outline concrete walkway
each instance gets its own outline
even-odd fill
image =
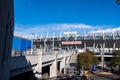
[[[77,63],[77,54],[73,54],[73,55],[70,60],[70,63]]]

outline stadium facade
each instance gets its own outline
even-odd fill
[[[102,34],[104,33],[88,34],[77,34],[77,32],[63,32],[65,33],[58,35],[60,36],[56,36],[54,33],[52,36],[49,36],[47,33],[47,36],[36,36],[35,38],[34,34],[30,39],[17,36],[14,36],[12,46],[12,56],[17,56],[29,54],[34,52],[36,48],[42,48],[43,52],[43,54],[51,52],[54,50],[71,50],[71,49],[76,51],[78,53],[86,51],[87,49],[91,51],[94,51],[98,57],[100,62],[109,61],[113,57],[112,54],[115,50],[119,50],[120,48],[120,33],[106,33]]]
[[[104,52],[107,53],[111,53],[115,50],[116,50],[120,49],[120,33],[101,33],[91,34],[93,33],[87,34],[77,34],[77,32],[65,32],[61,35],[57,36],[53,35],[54,36],[48,36],[44,37],[42,36],[38,36],[33,40],[36,47],[39,48],[41,44],[42,48],[47,49],[52,49],[53,47],[53,42],[54,44],[54,48],[65,49],[65,48],[70,49],[77,49],[78,51],[81,50],[89,49],[89,50],[97,52],[95,53],[99,53],[99,51],[103,48],[104,48]]]
[[[85,52],[83,51],[89,50],[95,52],[97,57],[98,57],[101,66],[104,67],[105,63],[107,65],[109,65],[111,60],[113,56],[112,56],[114,51],[120,49],[120,33],[99,33],[91,34],[93,33],[85,34],[77,34],[77,32],[64,32],[62,35],[61,32],[59,36],[55,36],[55,34],[54,34],[51,36],[50,37],[47,33],[47,36],[36,36],[36,37],[34,36],[33,40],[34,44],[34,48],[42,48],[44,53],[49,52],[55,50],[63,50],[63,49],[67,50],[71,50],[71,49],[76,51],[76,53]]]

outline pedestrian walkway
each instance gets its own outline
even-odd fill
[[[90,76],[88,77],[93,80],[115,80],[119,78],[120,78],[120,75],[117,75],[110,72],[97,72],[93,74],[88,75]]]
[[[73,54],[73,55],[70,60],[70,63],[77,63],[77,54]]]

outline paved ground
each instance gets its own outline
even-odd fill
[[[97,72],[99,73],[91,74],[89,75],[89,79],[90,78],[93,80],[113,80],[120,78],[120,75],[113,74],[109,72]],[[119,79],[119,80],[120,80],[120,79]]]
[[[70,63],[77,63],[77,54],[73,54],[73,55],[70,60]]]

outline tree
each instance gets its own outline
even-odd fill
[[[89,68],[90,70],[93,64],[96,65],[98,64],[98,59],[95,55],[95,53],[90,51],[87,51],[83,53],[79,53],[77,57],[77,59],[79,67],[80,67],[84,66],[84,69],[88,70]]]
[[[112,66],[119,66],[119,73],[120,71],[120,50],[116,50],[113,54],[113,58],[111,62]]]

